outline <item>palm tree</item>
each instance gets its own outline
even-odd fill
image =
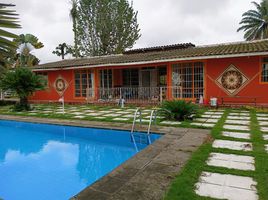
[[[74,40],[74,52],[75,50],[74,54],[76,58],[77,58],[79,54],[78,53],[78,40],[77,25],[78,11],[77,7],[78,9],[78,4],[77,0],[71,0],[72,7],[70,11],[70,16],[73,23]]]
[[[30,52],[35,49],[39,49],[43,47],[44,46],[42,42],[40,42],[38,38],[35,36],[31,34],[22,34],[17,38],[13,40],[19,45],[18,50],[19,54],[16,56],[18,57],[17,61],[16,66],[21,66],[23,67],[28,66],[30,67],[38,64],[39,63],[39,59],[32,54]]]
[[[66,44],[67,43],[62,43],[61,45],[60,43],[52,53],[58,55],[56,56],[61,56],[62,58],[63,60],[65,56],[65,55],[69,54],[73,54],[73,51],[71,46]]]
[[[266,0],[261,0],[263,1],[259,4],[256,2],[252,2],[256,8],[256,10],[250,10],[246,12],[242,15],[242,19],[240,23],[238,23],[242,26],[237,30],[238,32],[242,30],[245,32],[244,37],[247,41],[259,39],[263,39],[268,38],[268,4]]]
[[[13,56],[15,51],[17,47],[16,43],[11,40],[18,37],[17,35],[7,31],[1,28],[15,29],[20,28],[22,27],[19,25],[17,19],[19,18],[15,17],[19,14],[16,14],[14,10],[9,9],[9,7],[11,7],[16,6],[11,4],[6,4],[0,3],[0,66],[5,66],[6,64],[7,59]]]

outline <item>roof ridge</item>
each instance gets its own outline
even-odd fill
[[[204,45],[199,45],[193,48],[205,47],[208,47],[221,46],[233,45],[242,44],[259,43],[258,42],[268,41],[268,39],[260,39],[256,40],[248,41],[243,41],[231,42],[219,43]]]

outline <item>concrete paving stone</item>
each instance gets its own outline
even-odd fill
[[[126,109],[125,111],[131,112],[135,112],[137,110],[135,109]]]
[[[29,115],[37,115],[37,113],[26,113]]]
[[[111,120],[118,121],[128,121],[130,119],[128,118],[114,118]]]
[[[268,144],[266,144],[265,147],[266,152],[268,153]]]
[[[224,125],[223,127],[224,129],[233,130],[250,131],[249,130],[251,129],[247,126],[241,125]]]
[[[214,109],[210,109],[207,111],[214,112],[224,112],[226,110],[222,109],[216,109],[218,110]]]
[[[198,123],[194,122],[190,124],[196,126],[206,127],[210,128],[215,126],[215,124],[209,123]]]
[[[243,139],[250,139],[250,133],[246,133],[236,132],[223,131],[222,133],[223,135],[224,136],[236,138]]]
[[[268,121],[268,117],[257,117],[257,120],[262,121]]]
[[[135,116],[132,114],[128,114],[130,115],[124,115],[120,117],[129,118],[133,118]]]
[[[225,124],[229,124],[244,125],[249,125],[250,123],[250,121],[246,120],[229,120],[231,119],[227,120],[226,119]]]
[[[264,140],[267,140],[268,142],[268,134],[264,134],[263,136]]]
[[[123,109],[117,108],[113,108],[115,109],[110,109],[110,111],[121,111]]]
[[[204,112],[204,114],[209,115],[211,115],[215,113],[213,112],[207,111],[209,112]]]
[[[208,197],[219,199],[238,200],[238,199],[249,200],[258,200],[258,197],[257,192],[255,187],[257,183],[251,178],[250,177],[246,177],[230,175],[218,174],[217,179],[218,180],[222,179],[225,180],[236,180],[234,184],[230,185],[226,184],[221,185],[213,183],[205,182],[203,182],[202,177],[207,176],[207,180],[209,181],[208,178],[210,178],[214,175],[215,177],[216,173],[211,174],[213,173],[204,172],[201,177],[199,182],[194,186],[196,186],[196,190],[195,191],[198,195]],[[245,186],[248,186],[245,188],[241,188],[239,183],[240,181],[245,182],[246,182]]]
[[[47,110],[45,111],[39,112],[42,113],[52,113],[54,111]]]
[[[177,125],[181,124],[181,122],[171,121],[163,121],[159,123],[162,124],[173,125]]]
[[[146,122],[150,122],[150,120],[146,119],[142,119],[142,123]],[[138,119],[136,119],[136,122],[140,122],[140,120]]]
[[[242,110],[239,112],[248,113],[250,112],[246,110]]]
[[[108,110],[103,110],[99,111],[95,111],[103,114],[108,113],[112,113],[114,111]]]
[[[66,112],[60,111],[58,111],[54,113],[58,114],[66,114]]]
[[[227,119],[238,120],[250,120],[250,117],[244,116],[227,116]]]
[[[261,126],[268,126],[268,121],[260,121],[259,124]]]
[[[84,115],[91,116],[98,116],[103,114],[101,113],[88,113]]]
[[[268,132],[268,127],[260,127],[261,131],[264,132]]]
[[[93,118],[97,119],[106,119],[106,117],[99,116],[97,116]]]
[[[86,109],[82,112],[89,113],[96,112],[96,110],[90,110]]]
[[[121,114],[130,114],[130,112],[124,111],[119,111],[114,113]]]
[[[227,174],[223,174],[207,172],[202,172],[201,176],[200,177],[199,182],[203,183],[207,183],[224,186],[229,187],[234,187],[249,190],[257,191],[256,188],[257,182],[252,179],[254,178],[241,176]]]
[[[106,114],[102,116],[109,117],[117,117],[121,115],[122,114],[109,113],[111,114]]]
[[[243,156],[232,154],[215,153],[211,153],[209,158],[207,162],[208,165],[212,166],[229,168],[229,169],[248,170],[254,171],[255,170],[254,161],[254,157],[248,156]]]
[[[77,115],[78,116],[74,116],[74,118],[81,119],[85,118],[85,116]]]
[[[232,141],[228,140],[216,140],[214,141],[212,146],[215,148],[222,148],[234,150],[251,151],[252,151],[252,144],[247,142]]]
[[[249,116],[251,114],[247,113],[229,113],[229,115],[234,116]]]
[[[207,118],[214,119],[218,119],[222,117],[221,115],[201,115],[202,118]]]
[[[202,118],[196,118],[195,121],[202,122],[215,123],[216,123],[220,120],[216,119]]]
[[[82,115],[86,113],[82,112],[71,112],[71,114],[76,115]]]
[[[257,113],[256,116],[259,117],[268,117],[268,113]]]

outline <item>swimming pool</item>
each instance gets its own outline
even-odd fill
[[[68,199],[83,189],[96,181],[133,156],[139,151],[148,146],[147,142],[153,142],[161,136],[156,134],[151,134],[149,140],[143,135],[132,137],[129,131],[120,131],[104,129],[84,128],[80,127],[40,124],[12,121],[0,120],[0,198],[7,200],[63,200]]]

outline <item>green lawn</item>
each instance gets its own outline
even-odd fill
[[[253,152],[237,151],[222,149],[217,149],[212,147],[212,143],[214,139],[231,139],[221,135],[221,132],[223,129],[224,122],[228,114],[232,110],[226,109],[224,114],[221,119],[211,131],[211,139],[204,144],[193,154],[191,159],[186,165],[182,171],[175,179],[171,185],[164,199],[167,200],[193,200],[210,199],[212,198],[201,197],[194,193],[195,186],[193,186],[197,183],[200,176],[203,171],[237,175],[244,176],[253,177],[257,182],[257,189],[260,200],[268,200],[268,153],[265,151],[264,146],[265,143],[262,137],[262,134],[259,128],[256,116],[256,110],[250,110],[251,121],[250,128],[251,139],[247,140],[239,139],[241,141],[245,141],[252,142],[253,146]],[[247,155],[255,157],[255,163],[256,171],[245,171],[230,169],[219,167],[214,167],[206,165],[206,160],[208,159],[209,155],[212,151],[214,152],[227,153],[232,153],[236,154]],[[234,138],[233,140],[238,140]]]

